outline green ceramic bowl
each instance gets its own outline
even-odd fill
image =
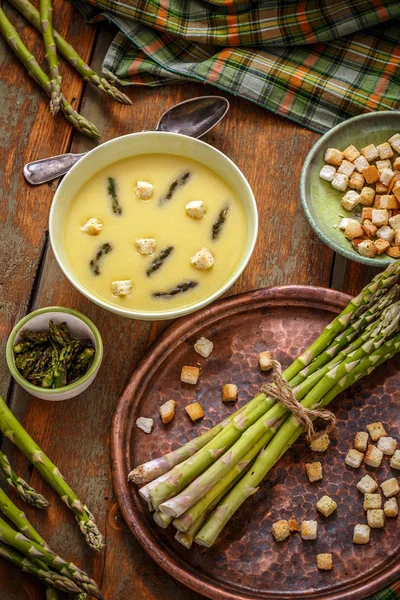
[[[395,260],[390,258],[385,254],[372,258],[363,257],[354,249],[349,241],[344,237],[344,233],[334,227],[341,221],[341,216],[357,218],[357,212],[351,213],[344,210],[340,204],[343,193],[334,189],[329,182],[322,180],[319,176],[319,171],[325,163],[323,159],[326,149],[331,147],[343,150],[352,143],[359,149],[371,143],[378,144],[386,141],[394,134],[400,131],[400,111],[382,111],[369,113],[352,118],[336,126],[321,137],[311,150],[306,159],[301,173],[300,188],[301,202],[307,218],[312,228],[322,241],[335,251],[349,259],[369,265],[382,268]]]

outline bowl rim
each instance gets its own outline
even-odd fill
[[[313,145],[304,162],[300,177],[300,195],[302,207],[306,217],[312,229],[317,235],[326,245],[339,254],[350,260],[371,266],[384,268],[397,259],[380,259],[364,257],[350,251],[333,240],[319,227],[314,218],[308,205],[306,187],[310,165],[316,154],[331,136],[341,129],[345,128],[348,124],[367,119],[381,118],[395,115],[400,116],[400,111],[392,110],[386,110],[384,111],[373,111],[352,117],[338,124],[322,135],[320,139]]]
[[[107,141],[92,149],[74,165],[62,180],[53,198],[49,216],[49,234],[51,246],[57,262],[64,275],[73,286],[84,296],[97,305],[120,316],[141,320],[165,320],[178,318],[194,312],[210,304],[222,295],[231,287],[244,271],[253,253],[258,235],[259,224],[258,209],[255,197],[251,187],[245,176],[236,164],[225,154],[213,146],[193,137],[171,132],[149,131],[144,131],[120,136]],[[249,247],[240,259],[237,268],[227,281],[212,294],[204,299],[186,307],[168,310],[152,311],[139,311],[116,306],[109,303],[94,295],[81,284],[63,263],[57,251],[54,230],[56,220],[55,215],[55,207],[63,190],[79,165],[91,159],[93,155],[105,146],[111,147],[122,140],[150,136],[166,136],[178,139],[190,140],[190,143],[205,146],[209,152],[220,155],[233,169],[241,179],[247,191],[248,203],[254,224],[251,228],[249,238]],[[146,150],[141,153],[146,155]],[[110,164],[115,161],[110,160]]]
[[[88,317],[76,310],[71,308],[55,306],[41,308],[29,313],[15,324],[8,338],[6,348],[6,359],[8,367],[14,379],[25,389],[34,393],[40,392],[48,396],[54,396],[58,394],[75,390],[90,379],[97,371],[101,364],[103,356],[103,344],[100,332],[94,323]],[[92,364],[87,372],[78,380],[64,387],[48,389],[33,385],[29,382],[21,375],[16,367],[13,349],[15,339],[20,330],[35,317],[50,312],[56,312],[65,314],[69,314],[76,317],[88,326],[94,336],[96,353]]]

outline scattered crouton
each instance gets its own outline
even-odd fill
[[[362,228],[365,234],[370,238],[372,238],[376,236],[377,228],[375,225],[373,225],[371,221],[367,220],[365,220],[362,225]]]
[[[381,509],[373,509],[367,511],[367,522],[370,528],[384,528],[385,522],[385,518],[384,511]]]
[[[351,240],[355,238],[357,238],[363,235],[363,231],[362,227],[359,222],[353,219],[348,219],[348,222],[346,227],[344,233],[346,237],[347,238]]]
[[[363,156],[361,156],[359,157],[353,161],[354,166],[355,165],[357,172],[362,173],[363,170],[367,168],[368,168],[369,164],[365,157]]]
[[[136,248],[139,254],[146,256],[154,253],[156,248],[156,240],[152,238],[139,238],[135,240],[135,242]]]
[[[331,165],[338,166],[340,165],[343,160],[343,153],[340,151],[334,148],[329,148],[325,151],[324,158],[325,162],[326,162]]]
[[[99,235],[103,227],[103,224],[96,218],[91,218],[80,228],[83,233],[85,233],[91,236],[95,236]]]
[[[234,401],[237,399],[238,393],[238,389],[236,385],[234,384],[225,384],[222,388],[222,400],[223,402]]]
[[[397,448],[397,441],[393,438],[392,437],[382,436],[378,441],[377,447],[386,455],[391,456],[394,454]]]
[[[349,466],[355,468],[359,468],[364,458],[364,453],[360,452],[359,451],[354,449],[350,449],[347,454],[345,459],[345,463]]]
[[[386,168],[385,170],[384,168],[380,174],[379,181],[384,185],[388,186],[390,183],[394,175],[394,173],[391,168]]]
[[[303,540],[313,540],[317,539],[317,535],[318,527],[317,521],[313,520],[304,520],[301,524],[301,536]]]
[[[272,524],[272,533],[274,537],[275,541],[279,542],[284,540],[288,538],[290,535],[290,530],[289,525],[287,520],[280,520]]]
[[[140,417],[136,419],[136,426],[143,431],[148,434],[150,434],[152,430],[154,423],[153,418]]]
[[[260,369],[263,371],[268,371],[272,369],[273,368],[272,357],[271,352],[267,351],[262,351],[264,352],[259,353],[258,358]]]
[[[336,174],[332,180],[331,184],[333,188],[343,192],[347,189],[349,180],[349,178],[347,175],[340,173],[336,173]]]
[[[392,497],[384,503],[384,507],[383,508],[385,516],[388,517],[392,518],[397,516],[398,514],[398,506],[396,498]]]
[[[375,166],[376,165],[370,165],[362,170],[362,174],[368,184],[372,184],[377,182],[380,178],[380,174],[378,170]]]
[[[142,181],[138,181],[135,188],[135,193],[136,197],[142,200],[150,200],[153,194],[153,186],[150,182]]]
[[[375,165],[380,173],[385,169],[390,168],[392,167],[390,160],[386,159],[387,160],[380,160],[376,161]],[[379,182],[378,182],[376,183],[381,183]]]
[[[375,196],[375,191],[372,187],[364,186],[366,187],[362,187],[360,194],[359,203],[364,206],[371,206],[374,200]]]
[[[398,494],[400,490],[399,484],[395,478],[391,478],[381,483],[381,485],[380,486],[384,495],[386,498],[390,498]]]
[[[326,495],[325,495],[316,503],[316,507],[318,511],[326,517],[330,516],[336,509],[337,508],[337,504],[333,499]]]
[[[185,407],[185,409],[191,420],[194,421],[198,420],[204,417],[204,412],[200,404],[201,403],[196,402],[190,404]]]
[[[394,231],[400,230],[400,214],[396,215],[395,215],[390,218],[389,221],[390,226],[394,229]]]
[[[314,452],[325,452],[328,448],[330,444],[330,439],[327,433],[325,433],[313,440],[310,444],[310,449]]]
[[[127,296],[131,293],[132,289],[132,281],[130,280],[120,280],[112,282],[111,286],[111,290],[113,294],[113,295],[121,297]]]
[[[363,507],[365,511],[373,509],[378,509],[382,508],[382,498],[380,494],[372,493],[366,493],[364,496]]]
[[[400,171],[400,156],[396,158],[393,164],[393,165],[396,170]]]
[[[208,248],[203,247],[193,256],[191,257],[190,261],[193,266],[197,269],[202,270],[207,270],[211,268],[214,264],[214,258],[212,254]]]
[[[288,521],[289,529],[292,532],[296,532],[300,531],[300,527],[295,519],[291,519]]]
[[[330,571],[333,567],[333,563],[332,554],[328,553],[322,553],[316,555],[316,559],[317,567],[320,570]]]
[[[319,174],[320,178],[321,178],[326,181],[331,182],[334,177],[336,173],[336,169],[334,166],[330,165],[324,165],[321,169]]]
[[[362,190],[364,185],[365,179],[363,175],[355,171],[356,172],[353,172],[349,179],[349,187],[357,191],[361,191]],[[360,203],[362,203],[361,200],[360,198]]]
[[[388,189],[388,187],[384,185],[379,181],[375,183],[375,190],[376,194],[386,194]]]
[[[374,241],[375,249],[376,249],[376,253],[379,255],[387,251],[388,248],[390,248],[390,243],[387,241],[383,239],[379,239]]]
[[[201,356],[205,358],[208,358],[213,350],[214,346],[213,342],[204,337],[201,337],[195,342],[194,347],[195,352],[199,354]]]
[[[391,146],[388,142],[384,142],[376,147],[377,151],[381,160],[392,158],[394,154]]]
[[[345,210],[350,212],[356,208],[360,202],[360,194],[353,190],[349,190],[342,198],[341,203],[342,206]]]
[[[187,383],[188,384],[193,385],[197,384],[199,378],[200,370],[199,368],[191,366],[184,366],[183,368],[182,366],[181,374],[180,378],[183,383]]]
[[[361,524],[357,524],[354,528],[353,539],[353,543],[361,545],[362,544],[368,544],[370,540],[370,529],[369,525]]]
[[[380,450],[376,447],[372,445],[369,445],[367,451],[365,455],[365,463],[370,466],[376,468],[380,466],[383,458],[383,454],[381,450]]]
[[[372,208],[367,207],[362,209],[361,221],[363,222],[366,220],[368,220],[372,222]]]
[[[400,133],[396,133],[388,140],[393,150],[400,154]]]
[[[350,177],[354,170],[355,170],[355,165],[350,162],[344,159],[338,168],[337,173],[341,173],[349,177]]]
[[[193,200],[186,205],[186,212],[189,217],[193,219],[201,219],[205,216],[206,212],[206,209],[202,200]]]
[[[343,152],[343,158],[349,161],[352,162],[356,159],[361,155],[357,148],[353,145],[349,145]]]
[[[373,441],[377,441],[382,437],[387,436],[387,434],[383,425],[381,422],[376,422],[370,424],[366,427]]]
[[[175,401],[171,399],[159,407],[159,410],[162,421],[165,424],[169,423],[173,419],[175,415],[176,405],[176,401]]]
[[[361,148],[361,152],[368,162],[372,162],[377,160],[379,158],[379,154],[374,144],[369,144],[369,145],[363,148]]]
[[[360,255],[371,258],[375,256],[376,254],[376,249],[373,241],[368,239],[369,240],[364,240],[360,242],[357,246],[357,249]]]
[[[373,224],[379,228],[388,225],[388,211],[385,209],[373,209],[372,212],[372,216],[371,220]]]
[[[322,467],[321,463],[317,461],[318,462],[309,463],[305,464],[305,468],[307,476],[310,482],[313,482],[321,480],[323,478]]]
[[[384,239],[384,240],[392,243],[395,237],[395,233],[392,228],[387,225],[381,227],[377,230],[376,234],[379,239]]]
[[[367,432],[357,432],[355,436],[354,444],[354,448],[360,452],[364,452],[367,450],[369,435]]]
[[[398,470],[400,470],[400,450],[396,450],[394,454],[391,458],[390,465],[391,468]]]
[[[393,246],[395,247],[391,247],[387,248],[386,253],[386,254],[392,258],[400,258],[400,247],[398,246]]]
[[[380,201],[380,208],[382,209],[386,209],[390,210],[394,209],[398,209],[400,205],[395,195],[391,194],[387,195],[382,195]]]

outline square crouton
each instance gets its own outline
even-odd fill
[[[184,408],[192,421],[195,421],[204,417],[204,412],[200,404],[201,403],[196,402],[188,405]]]
[[[384,511],[381,509],[373,509],[367,511],[367,522],[369,526],[370,527],[379,529],[384,528],[385,522],[385,518]]]
[[[361,220],[363,222],[366,220],[368,220],[372,222],[372,210],[374,209],[365,207],[362,209]]]
[[[378,181],[375,185],[375,190],[377,194],[386,194],[388,189],[388,186],[383,185],[382,183]]]
[[[324,165],[321,169],[319,174],[320,178],[326,181],[331,182],[334,177],[336,173],[336,169],[334,166],[330,165]]]
[[[391,194],[387,195],[382,195],[380,201],[380,208],[382,209],[386,209],[390,210],[394,209],[398,209],[400,205],[395,195]]]
[[[388,241],[381,239],[379,239],[374,241],[375,248],[376,250],[376,254],[380,255],[381,254],[387,251],[388,248],[390,248],[390,244]]]
[[[373,165],[369,165],[368,167],[363,169],[362,173],[365,179],[368,184],[372,184],[375,183],[380,180],[380,174],[377,168]]]
[[[237,399],[238,393],[238,389],[236,385],[234,384],[225,384],[222,388],[221,394],[223,403],[224,402],[230,401],[234,401]]]
[[[317,521],[313,520],[304,520],[301,524],[301,536],[303,540],[313,540],[317,539],[317,534],[318,526]]]
[[[343,160],[339,167],[338,168],[337,173],[342,173],[350,177],[353,172],[355,169],[355,165],[347,160]]]
[[[335,177],[332,180],[331,184],[333,188],[343,192],[347,189],[349,180],[349,178],[347,175],[340,173],[336,173]]]
[[[353,190],[349,190],[342,198],[341,203],[342,206],[345,210],[350,212],[356,208],[360,202],[360,194]]]
[[[383,458],[383,454],[381,450],[380,450],[376,447],[372,445],[369,445],[365,457],[365,463],[370,466],[376,468],[380,466]]]
[[[213,351],[214,345],[211,341],[204,337],[201,337],[195,342],[194,347],[195,352],[197,353],[204,358],[208,358],[212,351]]]
[[[399,485],[396,479],[394,478],[390,478],[382,483],[380,486],[384,495],[386,498],[390,498],[395,495],[399,493],[400,489]]]
[[[397,470],[400,470],[400,450],[396,450],[394,454],[391,459],[390,463],[390,467]]]
[[[156,246],[156,240],[152,238],[140,238],[135,240],[135,242],[136,248],[138,253],[144,256],[153,254],[155,252]]]
[[[357,191],[361,191],[364,185],[365,179],[363,175],[357,172],[353,172],[349,179],[349,187]]]
[[[400,133],[396,133],[388,140],[391,146],[396,152],[400,154]]]
[[[367,450],[369,435],[367,432],[357,432],[355,436],[354,444],[354,448],[360,452],[364,452]]]
[[[103,227],[103,225],[97,218],[93,217],[93,218],[88,219],[88,221],[80,228],[82,232],[87,234],[91,236],[95,236],[99,235]]]
[[[392,228],[396,231],[400,230],[400,214],[398,214],[393,216],[389,219],[389,223]]]
[[[159,410],[162,422],[165,424],[169,423],[173,419],[175,415],[176,405],[176,401],[175,401],[171,399],[159,407]]]
[[[359,157],[353,161],[354,166],[355,165],[357,172],[362,173],[363,170],[369,167],[369,163],[368,162],[364,156],[361,156]]]
[[[348,217],[343,217],[338,225],[338,228],[342,231],[344,231],[345,230],[350,219]]]
[[[334,148],[328,148],[325,152],[324,157],[324,161],[329,164],[335,166],[339,166],[343,160],[343,153],[340,151]]]
[[[388,225],[381,227],[377,230],[376,234],[379,239],[383,239],[388,242],[393,242],[395,237],[395,233],[393,229],[389,226]]]
[[[398,246],[393,246],[395,247],[391,247],[387,248],[386,253],[386,254],[392,258],[400,258],[400,247]]]
[[[380,422],[376,422],[370,424],[366,427],[373,441],[377,441],[382,437],[387,436],[386,430],[384,428],[383,424]]]
[[[375,191],[372,187],[364,186],[366,187],[362,187],[359,200],[359,203],[364,206],[371,206],[373,203],[375,196]]]
[[[377,446],[385,455],[392,456],[395,452],[397,448],[397,442],[394,438],[385,436],[379,439],[378,442]]]
[[[305,468],[307,476],[310,482],[313,482],[321,480],[323,478],[322,467],[321,463],[317,461],[316,462],[310,463],[305,464]]]
[[[394,165],[395,170],[399,171],[400,169],[400,156],[398,157],[394,160],[393,167]]]
[[[131,293],[132,289],[132,281],[130,280],[116,280],[118,281],[113,281],[111,284],[111,289],[112,293],[116,296],[123,297],[127,296]]]
[[[370,529],[369,525],[361,524],[357,524],[354,528],[353,539],[353,543],[361,545],[362,544],[368,544],[370,539]]]
[[[362,228],[365,234],[366,235],[370,238],[375,237],[377,230],[377,226],[373,225],[371,221],[367,220],[365,220],[362,225]]]
[[[202,200],[193,200],[186,205],[186,212],[189,217],[196,220],[202,219],[205,215],[206,213],[206,209]]]
[[[360,223],[358,221],[349,218],[347,224],[347,225],[344,231],[345,237],[350,240],[354,239],[363,235],[363,230]]]
[[[325,433],[311,441],[310,445],[310,449],[314,452],[325,452],[328,448],[330,444],[330,439],[327,433]]]
[[[273,368],[272,357],[271,352],[267,351],[262,351],[264,352],[259,353],[258,357],[259,365],[261,371],[268,371],[272,369]]]
[[[394,172],[389,168],[384,168],[380,174],[379,181],[384,185],[389,186],[390,183],[394,175]]]
[[[393,157],[394,154],[391,146],[388,142],[384,142],[376,147],[378,153],[381,160],[389,159],[389,158]]]
[[[392,192],[398,201],[400,201],[400,181],[396,181],[393,186],[392,188]]]
[[[388,160],[377,160],[375,164],[379,172],[381,173],[384,169],[389,168],[392,166],[390,160],[386,159]],[[378,183],[380,183],[379,181]]]
[[[381,509],[382,507],[382,499],[380,494],[372,493],[365,493],[364,498],[363,507],[365,511],[375,509]]]
[[[284,540],[288,538],[290,535],[290,531],[289,524],[287,520],[280,520],[272,524],[272,533],[274,537],[275,541],[279,542]]]
[[[326,495],[325,495],[316,503],[316,507],[318,511],[326,517],[330,516],[336,509],[337,508],[337,504],[333,499]]]
[[[388,213],[386,209],[373,209],[372,212],[372,217],[371,219],[373,224],[379,228],[388,225]]]
[[[377,482],[369,475],[365,475],[357,484],[357,489],[360,491],[364,494],[372,494],[377,490],[378,486]]]
[[[199,377],[200,369],[196,367],[190,366],[183,366],[182,369],[180,377],[181,381],[188,384],[193,385],[197,384]]]
[[[356,159],[361,155],[357,148],[353,145],[349,145],[343,152],[343,158],[349,161],[352,162]]]
[[[391,499],[387,500],[384,504],[383,510],[384,510],[385,517],[389,517],[392,518],[397,516],[398,514],[398,506],[396,498],[392,497]]]
[[[345,459],[345,463],[349,466],[353,468],[359,468],[364,458],[364,453],[360,452],[359,451],[354,449],[350,449],[347,454]]]
[[[291,519],[288,521],[289,529],[292,532],[296,532],[300,531],[300,527],[295,519]]]
[[[377,194],[376,194],[374,199],[373,208],[378,209],[382,208],[380,206],[381,195]]]
[[[135,194],[137,198],[143,200],[150,200],[153,194],[153,186],[150,182],[142,181],[138,181],[135,188]]]
[[[374,257],[376,254],[376,249],[373,241],[371,240],[362,240],[357,246],[356,248],[360,255],[367,257]]]
[[[333,566],[333,562],[332,555],[333,554],[327,553],[316,554],[316,558],[317,568],[320,570],[331,570]]]
[[[150,434],[152,430],[154,423],[153,418],[140,417],[136,419],[136,426],[143,431],[148,434]]]
[[[379,158],[379,154],[374,144],[369,144],[369,145],[361,149],[361,152],[368,162],[372,162],[377,160]]]

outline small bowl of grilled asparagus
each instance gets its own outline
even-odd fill
[[[39,309],[27,315],[15,325],[8,339],[6,352],[7,364],[12,375],[19,385],[32,395],[43,400],[60,401],[75,397],[88,388],[96,376],[101,364],[103,355],[103,346],[100,334],[93,322],[84,315],[75,310],[62,307],[49,307]]]

